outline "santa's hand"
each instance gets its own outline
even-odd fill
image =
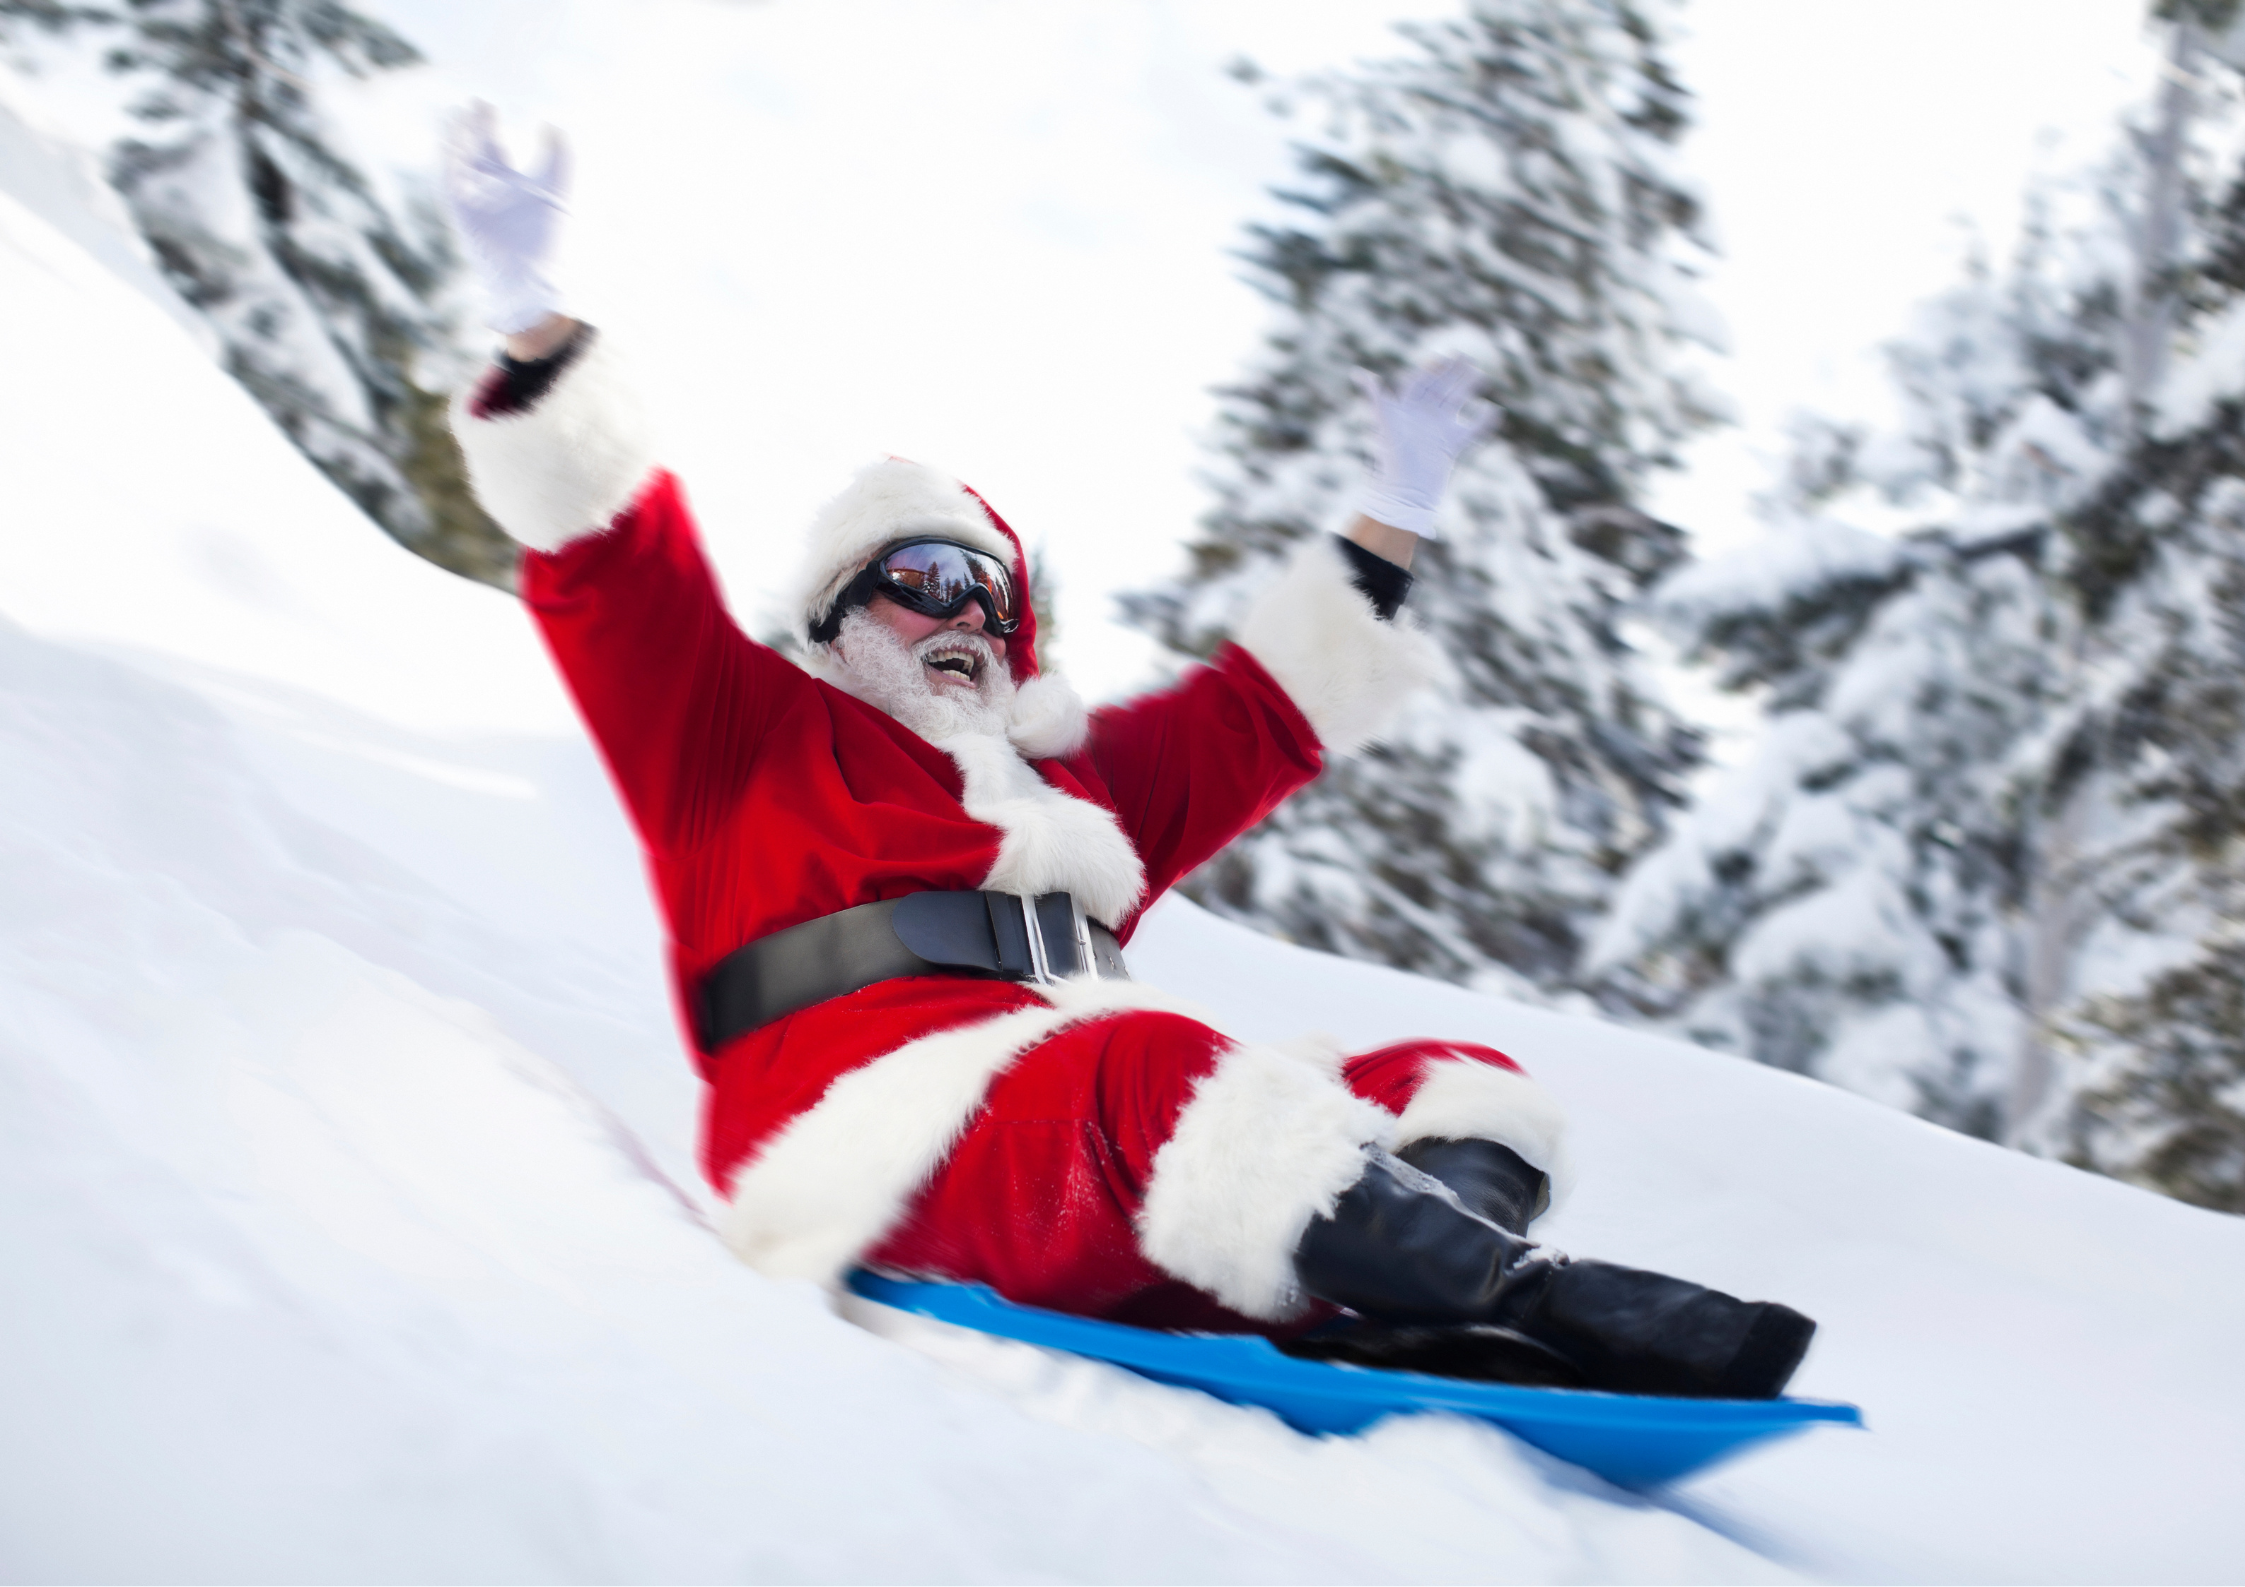
[[[1450,358],[1428,368],[1412,371],[1392,393],[1370,371],[1358,370],[1353,378],[1373,409],[1377,430],[1376,471],[1358,505],[1362,515],[1427,539],[1434,537],[1434,517],[1455,463],[1466,450],[1493,430],[1500,412],[1495,406],[1471,397],[1481,372],[1466,358]]]
[[[569,155],[559,133],[548,127],[542,159],[533,173],[515,169],[498,143],[493,107],[478,101],[452,123],[448,150],[446,191],[450,209],[483,293],[490,327],[510,337],[528,331],[558,313],[562,301],[547,272],[569,180]]]

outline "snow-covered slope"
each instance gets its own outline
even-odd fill
[[[1767,1069],[1289,948],[1168,904],[1133,948],[1139,973],[1208,1003],[1242,1036],[1324,1028],[1361,1043],[1425,1031],[1493,1041],[1529,1062],[1575,1109],[1585,1182],[1550,1230],[1557,1243],[1794,1301],[1825,1323],[1798,1389],[1862,1402],[1872,1427],[1775,1446],[1653,1502],[1613,1491],[1480,1427],[1426,1418],[1335,1441],[1087,1365],[889,1319],[877,1335],[735,1265],[709,1233],[690,1163],[695,1093],[673,1033],[635,853],[515,611],[398,553],[271,433],[178,328],[43,218],[0,198],[0,1019],[0,1575],[8,1579],[1307,1579],[2234,1578],[2245,1566],[2245,1225],[1983,1146]]]
[[[144,266],[132,289],[75,239],[115,233],[114,216],[96,207],[62,150],[48,148],[0,102],[0,265],[7,287],[0,332],[0,428],[8,462],[0,543],[0,608],[38,633],[130,647],[322,691],[377,715],[427,728],[564,731],[571,716],[528,627],[504,595],[456,580],[428,578],[427,565],[367,528],[365,518],[296,453],[244,391],[216,373],[205,350],[161,304],[165,289]],[[110,256],[132,261],[138,242],[115,234]]]

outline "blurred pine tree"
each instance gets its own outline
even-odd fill
[[[1421,544],[1412,609],[1446,650],[1454,670],[1379,747],[1336,766],[1186,884],[1214,910],[1330,950],[1489,986],[1563,988],[1618,873],[1659,831],[1697,741],[1656,701],[1617,625],[1642,586],[1680,558],[1682,534],[1633,508],[1646,474],[1711,413],[1675,356],[1695,321],[1689,278],[1698,204],[1672,164],[1687,99],[1664,63],[1648,10],[1625,0],[1475,0],[1458,23],[1406,29],[1410,54],[1290,89],[1328,112],[1325,134],[1302,151],[1297,225],[1255,228],[1247,259],[1275,311],[1263,350],[1224,397],[1214,443],[1217,498],[1181,581],[1127,600],[1132,619],[1187,656],[1211,651],[1274,562],[1301,536],[1344,526],[1370,437],[1350,376],[1359,366],[1386,375],[1446,354],[1465,354],[1490,372],[1485,394],[1507,410],[1500,437],[1459,469],[1436,541]]]
[[[1888,435],[1805,422],[1790,481],[1770,499],[1771,540],[1738,557],[1678,573],[1654,603],[1731,686],[1760,691],[1767,713],[1755,757],[1705,795],[1630,876],[1592,954],[1596,986],[1612,1006],[1967,1129],[2225,1210],[2245,1210],[2245,1050],[2233,1018],[2245,995],[2245,311],[2245,199],[2234,92],[2206,92],[2245,62],[2236,33],[2209,34],[2201,6],[2173,6],[2168,73],[2148,113],[2099,172],[2037,195],[2017,258],[1929,302],[1890,354],[1904,422]],[[1844,519],[1879,496],[1934,526],[1896,540],[1849,527]]]
[[[0,20],[99,45],[142,130],[117,142],[109,172],[166,277],[217,330],[229,369],[300,449],[391,535],[429,560],[472,578],[511,588],[515,548],[474,503],[438,397],[416,379],[422,359],[458,359],[444,293],[456,263],[444,225],[431,205],[388,202],[344,150],[319,103],[318,80],[329,71],[360,77],[417,63],[419,54],[390,28],[335,0],[124,0],[120,6],[67,6],[52,0],[0,0]]]

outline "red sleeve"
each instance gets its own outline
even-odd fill
[[[1086,754],[1105,782],[1120,820],[1145,864],[1149,903],[1263,817],[1322,770],[1321,746],[1308,721],[1264,668],[1247,651],[1227,643],[1208,666],[1195,667],[1171,688],[1093,712]]]
[[[814,686],[796,667],[744,635],[729,615],[674,476],[658,471],[610,529],[569,542],[552,553],[526,552],[522,569],[522,593],[645,841],[665,851],[692,843],[711,830],[740,797],[766,724],[787,699]]]

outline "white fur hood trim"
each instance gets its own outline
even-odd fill
[[[807,640],[809,627],[873,555],[896,540],[919,534],[939,535],[987,552],[1018,572],[1014,545],[993,523],[979,501],[956,480],[932,468],[903,459],[887,458],[859,470],[850,484],[821,508],[811,524],[805,558],[790,589],[785,610]]]
[[[596,333],[545,394],[527,410],[478,418],[468,412],[466,393],[453,402],[451,420],[477,500],[507,534],[532,549],[551,552],[571,540],[606,529],[637,495],[654,465],[653,446],[632,385],[605,335]]]
[[[1277,579],[1257,597],[1235,635],[1237,642],[1261,663],[1309,720],[1328,753],[1347,754],[1377,736],[1401,701],[1440,674],[1441,660],[1433,641],[1404,613],[1392,622],[1380,619],[1368,598],[1356,588],[1343,555],[1326,535],[1313,535],[1301,544]]]
[[[1576,1177],[1567,1140],[1567,1125],[1563,1109],[1549,1091],[1528,1075],[1466,1057],[1432,1060],[1396,1128],[1397,1146],[1428,1139],[1485,1139],[1508,1147],[1549,1177],[1551,1207],[1555,1208],[1571,1193]]]
[[[993,735],[957,734],[936,743],[958,764],[964,785],[962,802],[969,816],[1002,830],[1000,853],[981,885],[984,889],[1031,897],[1055,891],[1071,891],[1089,916],[1111,927],[1123,921],[1143,898],[1146,884],[1143,863],[1111,811],[1050,786],[1024,760],[1011,741]]]
[[[1354,1095],[1331,1073],[1312,1044],[1296,1044],[1293,1051],[1269,1046],[1235,1046],[1197,1085],[1168,1140],[1156,1155],[1138,1223],[1139,1247],[1150,1261],[1244,1315],[1277,1323],[1298,1315],[1306,1304],[1291,1260],[1311,1219],[1331,1212],[1336,1200],[1365,1170],[1364,1146],[1391,1144],[1398,1121],[1383,1109]]]
[[[1125,1010],[1160,1009],[1208,1022],[1207,1012],[1134,982],[1078,978],[1039,990],[1046,1003],[1006,1013],[964,1028],[916,1039],[840,1077],[813,1107],[793,1119],[736,1175],[717,1227],[728,1245],[749,1265],[770,1276],[836,1284],[845,1270],[881,1240],[947,1155],[980,1106],[992,1081],[1023,1053],[1073,1025]]]

